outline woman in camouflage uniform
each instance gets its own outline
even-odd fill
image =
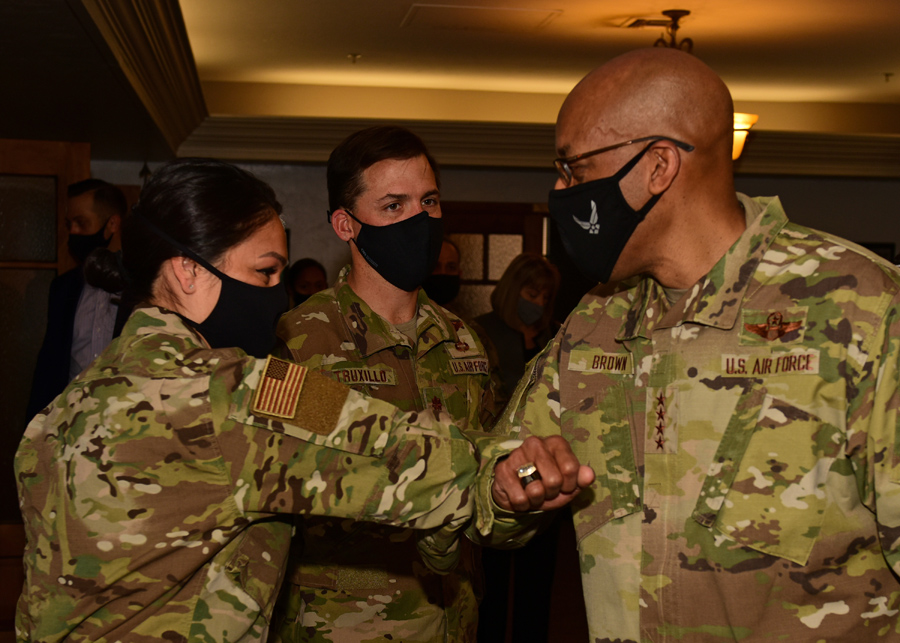
[[[291,529],[283,514],[317,514],[422,528],[464,523],[472,511],[467,490],[477,469],[471,445],[454,429],[431,424],[424,414],[406,414],[287,361],[261,358],[273,344],[276,319],[287,303],[279,278],[288,254],[279,205],[270,187],[243,170],[215,161],[184,159],[166,165],[151,179],[123,230],[124,269],[109,268],[114,275],[127,275],[127,290],[139,303],[119,338],[49,406],[31,421],[16,456],[16,473],[28,540],[25,553],[26,580],[15,621],[20,641],[243,641],[264,639],[285,562]]]

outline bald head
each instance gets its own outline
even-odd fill
[[[560,111],[555,134],[560,157],[578,156],[556,183],[557,199],[579,199],[585,190],[561,194],[562,188],[617,176],[616,186],[625,202],[625,208],[614,198],[602,199],[605,184],[597,183],[585,198],[593,210],[589,217],[584,202],[575,226],[584,229],[584,221],[593,221],[599,228],[620,221],[637,222],[617,256],[618,248],[602,249],[616,261],[609,278],[614,281],[640,274],[650,274],[665,286],[682,288],[691,285],[718,260],[743,231],[747,223],[734,191],[732,158],[733,104],[729,91],[721,79],[699,59],[676,49],[651,48],[631,52],[613,59],[586,76],[570,93]],[[664,137],[633,147],[619,144],[655,136]],[[571,215],[560,209],[554,219],[567,225]],[[585,258],[592,266],[597,261]]]
[[[733,104],[729,91],[721,79],[696,57],[677,50],[662,48],[651,48],[633,51],[613,59],[589,74],[574,88],[565,101],[559,115],[559,124],[572,123],[580,130],[579,139],[602,139],[598,146],[649,135],[664,135],[693,144],[703,156],[713,153],[718,159],[730,158],[733,118]],[[579,153],[584,150],[565,150],[565,154]]]

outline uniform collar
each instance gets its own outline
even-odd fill
[[[148,305],[136,307],[122,329],[121,336],[142,336],[158,334],[164,334],[184,339],[195,344],[199,348],[204,348],[204,343],[200,336],[183,321],[176,313],[161,307]]]
[[[352,266],[347,265],[342,269],[334,285],[335,298],[342,312],[340,316],[346,328],[347,333],[361,357],[366,357],[390,347],[403,346],[411,347],[409,338],[396,330],[353,291],[347,279]],[[416,333],[417,337],[417,356],[421,357],[437,345],[445,341],[460,342],[453,320],[448,317],[445,310],[428,298],[424,290],[420,288],[417,297]]]
[[[708,273],[689,289],[687,294],[670,308],[661,285],[652,278],[644,278],[637,287],[636,302],[629,312],[617,338],[623,340],[649,336],[655,328],[670,328],[686,323],[694,323],[722,329],[731,329],[736,322],[752,278],[766,251],[788,221],[778,197],[763,197],[751,198],[739,193],[737,197],[745,211],[747,226],[742,235]]]

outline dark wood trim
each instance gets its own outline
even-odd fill
[[[750,132],[743,154],[735,165],[735,174],[778,174],[783,175],[900,178],[900,136],[803,133],[759,130]],[[324,163],[333,148],[349,133],[384,121],[368,119],[209,117],[189,136],[178,150],[179,156],[207,156],[238,160],[305,162]],[[414,131],[427,141],[434,156],[444,166],[531,168],[550,169],[555,154],[553,124],[522,124],[420,121],[397,121]]]

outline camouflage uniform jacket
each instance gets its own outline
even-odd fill
[[[136,310],[121,335],[102,355],[29,425],[16,455],[16,473],[27,537],[25,555],[26,580],[15,621],[19,641],[231,642],[263,640],[286,563],[292,526],[282,514],[318,514],[426,528],[455,520],[464,524],[472,514],[467,491],[477,469],[470,442],[455,429],[431,424],[427,414],[407,414],[283,360],[255,360],[237,349],[207,349],[176,315],[154,307]]]
[[[463,542],[463,563],[445,577],[431,572],[423,565],[411,531],[349,521],[304,518],[302,532],[302,563],[295,565],[283,591],[292,593],[286,601],[285,625],[278,628],[282,641],[369,641],[389,635],[406,642],[474,641],[477,627],[477,601],[473,577],[480,579],[480,567],[475,565],[472,545]],[[423,290],[419,290],[415,345],[370,308],[347,284],[348,268],[343,269],[332,288],[314,295],[281,319],[278,335],[285,344],[281,353],[306,366],[331,375],[336,380],[408,411],[430,409],[439,417],[467,429],[479,429],[483,398],[490,395],[488,364],[481,342],[462,321],[430,300]]]
[[[672,641],[789,640],[793,642],[895,640],[900,636],[900,444],[898,440],[900,333],[900,279],[894,267],[849,242],[789,223],[777,198],[752,199],[739,195],[747,215],[747,230],[712,270],[671,306],[660,284],[647,278],[606,298],[588,293],[516,392],[513,414],[524,424],[521,434],[564,435],[581,461],[590,464],[598,474],[595,484],[572,503],[576,528],[591,641]],[[519,528],[497,509],[480,526],[508,536]]]

